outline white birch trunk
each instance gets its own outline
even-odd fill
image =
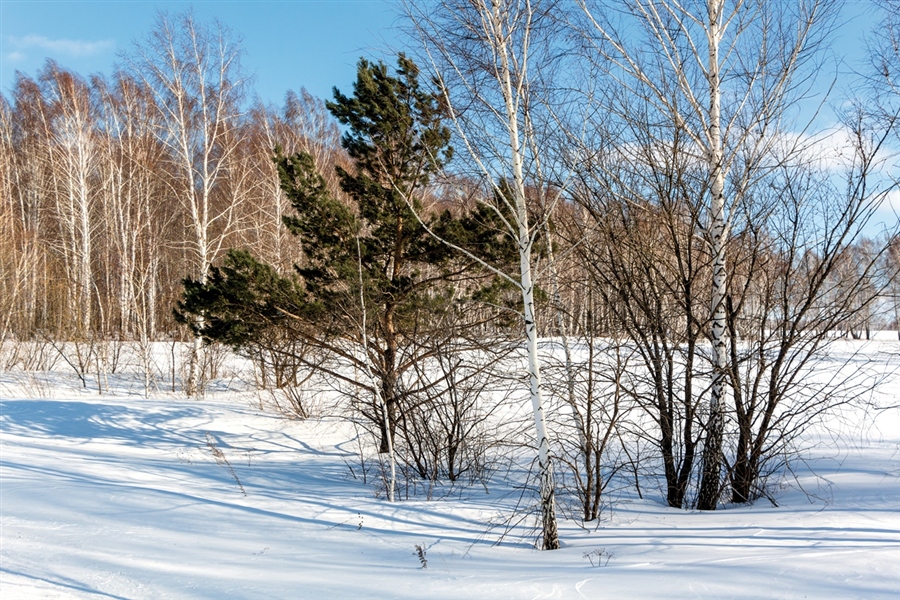
[[[495,163],[479,151],[456,109],[456,102],[445,85],[441,68],[432,57],[432,66],[441,84],[450,116],[470,156],[494,187],[496,195],[508,211],[487,203],[503,223],[506,231],[516,243],[519,260],[519,275],[515,276],[486,262],[468,250],[446,240],[442,241],[520,289],[522,296],[530,398],[532,405],[538,454],[542,527],[542,548],[546,550],[559,548],[554,492],[553,472],[542,395],[532,267],[533,230],[529,224],[523,157],[522,137],[519,130],[520,104],[528,101],[527,76],[534,13],[530,2],[511,0],[473,0],[451,18],[475,36],[459,33],[459,37],[466,37],[465,44],[475,43],[474,53],[483,52],[491,77],[503,99],[502,111],[487,94],[481,96],[477,85],[469,79],[471,69],[479,73],[486,68],[474,55],[443,40],[444,34],[457,35],[444,29],[452,19],[442,20],[446,15],[433,18],[432,13],[454,11],[449,5],[440,5],[436,11],[421,10],[418,4],[406,1],[406,8],[426,46],[426,52],[431,56],[432,49],[446,61],[447,74],[458,79],[470,97],[463,100],[480,102],[491,119],[497,118],[497,130],[486,124],[473,135],[487,135],[497,144],[496,148],[505,148],[508,134],[509,154]],[[512,174],[512,200],[507,197],[501,185],[510,178]],[[510,55],[510,46],[517,35],[522,39],[516,42],[518,54]],[[426,223],[419,219],[419,223],[435,236]],[[497,167],[502,171],[498,178]]]
[[[91,143],[86,134],[77,146],[77,190],[79,246],[78,250],[79,268],[79,315],[80,327],[84,335],[90,335],[92,327],[91,308],[92,292],[91,237],[90,200],[87,179],[89,166],[86,145]]]
[[[62,181],[65,191],[65,203],[61,205],[57,198],[57,209],[67,235],[68,245],[64,253],[73,287],[71,297],[76,329],[79,336],[89,336],[93,324],[91,307],[93,278],[91,259],[92,243],[91,212],[91,200],[88,178],[94,162],[94,150],[90,132],[91,124],[85,107],[87,90],[73,82],[67,81],[61,75],[54,73],[56,77],[52,91],[61,113],[56,121],[53,134],[54,143],[62,154]]]
[[[518,227],[518,244],[520,267],[520,283],[522,295],[530,391],[538,450],[540,491],[540,503],[542,522],[542,549],[547,550],[560,548],[555,510],[554,483],[542,397],[537,332],[531,264],[532,235],[530,230],[526,202],[525,183],[522,165],[522,152],[518,128],[518,95],[514,96],[507,44],[508,36],[504,30],[501,15],[501,0],[493,0],[491,14],[494,21],[494,30],[499,53],[502,94],[504,98],[509,136],[511,165],[513,173],[516,219]]]
[[[708,0],[708,28],[707,33],[709,54],[708,73],[710,101],[708,133],[709,132],[708,162],[711,192],[710,227],[713,261],[712,267],[711,336],[713,351],[713,374],[710,403],[703,459],[703,472],[698,498],[698,508],[702,510],[715,510],[719,498],[725,403],[726,399],[725,374],[727,363],[725,298],[726,294],[726,262],[725,247],[727,227],[725,218],[723,152],[721,129],[721,94],[719,74],[719,48],[722,33],[720,28],[724,5],[723,0]]]

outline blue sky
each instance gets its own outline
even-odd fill
[[[33,76],[48,57],[83,75],[99,72],[110,74],[119,52],[129,49],[134,40],[144,37],[151,28],[158,10],[176,13],[192,8],[201,21],[220,20],[242,38],[245,70],[257,78],[253,89],[264,101],[280,104],[286,91],[304,86],[317,97],[330,98],[332,85],[348,92],[354,79],[356,62],[360,56],[388,59],[404,42],[394,26],[398,21],[396,4],[388,0],[265,0],[169,2],[146,0],[0,0],[0,90],[8,94],[17,69]],[[863,34],[875,24],[875,13],[867,0],[848,0],[833,40],[832,51],[847,60],[846,70],[859,64],[864,52]],[[831,79],[830,72],[821,78],[823,85]]]
[[[242,39],[244,69],[256,79],[253,89],[265,102],[281,103],[286,91],[304,86],[317,97],[330,98],[332,85],[348,93],[355,77],[355,65],[360,55],[372,58],[391,57],[399,44],[393,25],[397,19],[395,4],[383,0],[279,1],[228,1],[160,2],[136,0],[96,1],[0,0],[0,91],[9,94],[17,69],[33,76],[49,57],[82,75],[98,72],[109,74],[117,60],[117,53],[129,50],[133,42],[146,36],[159,10],[175,14],[192,8],[199,21],[208,22],[218,18]]]
[[[286,91],[304,86],[316,96],[330,98],[332,85],[348,92],[355,75],[355,64],[360,56],[375,58],[389,57],[404,44],[395,26],[398,20],[396,4],[388,0],[267,0],[158,2],[150,0],[0,0],[0,90],[8,94],[17,69],[33,76],[49,57],[83,75],[99,72],[110,74],[120,52],[128,50],[134,41],[145,36],[152,26],[158,11],[176,13],[192,8],[201,21],[220,20],[242,38],[245,69],[257,79],[253,89],[264,101],[280,104]],[[864,50],[863,36],[874,24],[874,12],[867,0],[848,0],[833,39],[832,52],[847,60],[846,71],[860,63]],[[830,80],[830,73],[821,80]]]

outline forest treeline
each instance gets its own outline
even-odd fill
[[[2,260],[3,334],[25,339],[38,335],[75,339],[93,336],[120,340],[184,338],[171,311],[182,292],[181,279],[202,273],[230,247],[249,247],[270,262],[288,270],[299,257],[300,245],[282,226],[281,218],[291,210],[281,194],[272,152],[278,143],[291,152],[302,149],[312,153],[322,165],[345,160],[336,126],[321,101],[304,92],[288,93],[283,109],[247,103],[251,92],[238,65],[240,48],[228,46],[223,32],[193,31],[202,47],[192,56],[189,41],[166,26],[157,31],[147,55],[109,77],[74,74],[51,61],[34,77],[19,74],[11,94],[2,98]]]
[[[477,404],[498,354],[525,345],[540,459],[545,548],[554,548],[551,454],[562,464],[584,520],[597,519],[606,485],[616,473],[659,476],[668,504],[713,509],[723,499],[743,503],[765,494],[765,476],[783,465],[794,438],[823,411],[851,400],[855,392],[810,380],[829,342],[839,336],[868,337],[873,329],[897,328],[900,245],[896,224],[875,232],[871,218],[896,189],[898,13],[887,4],[888,28],[873,33],[872,68],[843,112],[841,161],[821,159],[815,137],[792,132],[829,28],[828,2],[705,2],[701,11],[672,2],[632,2],[619,16],[631,23],[620,30],[602,3],[446,2],[426,14],[407,4],[412,51],[386,63],[361,60],[354,89],[326,101],[290,91],[280,109],[255,101],[233,36],[222,27],[199,24],[189,15],[162,18],[110,76],[75,74],[50,60],[34,77],[20,73],[10,94],[0,98],[0,342],[195,342],[185,389],[195,394],[204,383],[201,340],[224,343],[258,360],[265,385],[292,387],[314,370],[356,387],[355,406],[385,452],[401,452],[416,477],[457,479],[484,459],[470,437],[491,411]],[[538,336],[554,338],[558,352],[538,353]],[[652,447],[650,464],[630,453]]]

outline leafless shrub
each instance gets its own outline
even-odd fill
[[[433,359],[414,366],[418,392],[404,394],[399,428],[402,434],[402,457],[419,478],[433,483],[445,478],[452,483],[464,478],[472,481],[483,477],[487,469],[492,442],[489,431],[493,414],[499,405],[491,398],[492,368],[496,366],[496,358],[483,353],[468,356],[455,354],[444,349],[438,349]]]
[[[205,433],[207,446],[215,460],[216,464],[226,469],[234,480],[243,496],[248,496],[236,472],[222,450],[217,447],[216,439],[208,432]]]
[[[623,444],[622,421],[628,421],[631,411],[637,406],[627,392],[626,373],[634,368],[630,363],[630,351],[627,346],[613,342],[596,340],[591,336],[575,347],[584,351],[582,358],[573,363],[572,394],[568,396],[564,388],[567,384],[563,365],[548,363],[546,381],[552,396],[559,399],[568,398],[565,402],[558,400],[555,420],[557,460],[569,469],[560,479],[561,488],[573,494],[576,499],[581,520],[587,522],[599,519],[608,486],[621,469],[637,469]]]
[[[283,414],[293,417],[303,419],[310,417],[312,413],[306,387],[312,378],[317,374],[317,370],[312,366],[319,362],[316,358],[314,349],[302,340],[278,339],[265,344],[261,343],[249,346],[240,352],[254,363],[254,375],[257,388],[266,393],[276,409]]]

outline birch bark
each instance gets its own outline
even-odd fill
[[[436,18],[410,3],[406,7],[437,77],[452,121],[472,161],[490,182],[502,208],[488,203],[502,222],[518,252],[519,272],[513,275],[483,261],[464,248],[449,244],[514,285],[521,293],[527,368],[538,455],[540,508],[542,528],[542,550],[560,548],[556,515],[553,470],[543,400],[532,255],[534,240],[553,207],[544,207],[544,214],[531,224],[526,189],[531,181],[526,175],[524,166],[528,132],[520,132],[520,123],[528,123],[529,91],[528,84],[529,62],[533,53],[532,36],[538,13],[530,0],[478,0],[459,4],[449,0],[442,5]],[[496,129],[478,119],[464,123],[467,118],[458,108],[466,99],[454,96],[447,87],[448,79],[454,79],[481,107],[485,119],[496,122]],[[448,22],[453,20],[463,36],[450,41],[457,33]],[[477,81],[486,70],[485,82]],[[509,182],[506,192],[502,182]],[[476,121],[478,129],[470,128]],[[489,88],[479,88],[481,82]]]
[[[708,55],[707,75],[709,84],[708,161],[707,167],[710,175],[711,201],[709,226],[712,248],[713,261],[712,265],[711,336],[713,355],[713,371],[710,404],[703,458],[703,469],[697,507],[701,510],[715,510],[719,498],[722,457],[722,443],[726,395],[726,371],[728,364],[725,303],[726,291],[726,252],[727,224],[725,214],[725,180],[723,166],[724,158],[721,130],[721,97],[719,51],[722,36],[721,23],[725,0],[709,0],[707,7],[708,14],[707,31]]]

